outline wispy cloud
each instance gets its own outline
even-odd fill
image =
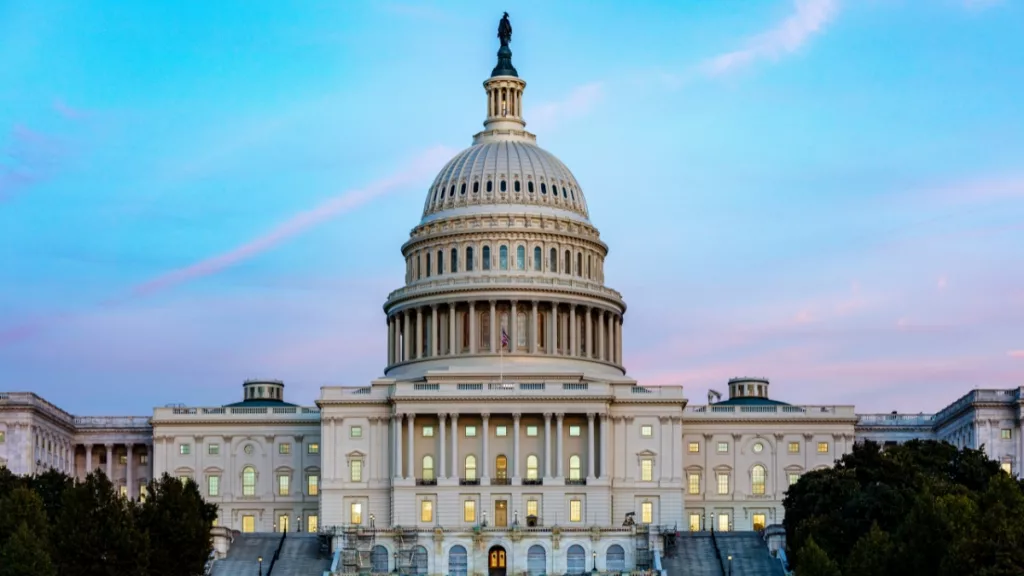
[[[1012,350],[1007,353],[1009,357],[1024,359],[1024,349],[1020,349],[1022,350]]]
[[[46,179],[56,173],[68,155],[67,145],[56,138],[19,124],[14,126],[8,135],[8,141],[0,155],[0,201],[9,199],[30,186]]]
[[[564,99],[541,104],[534,108],[525,110],[526,119],[530,124],[530,129],[547,129],[561,121],[584,116],[590,113],[604,96],[604,84],[600,82],[591,82],[574,88]]]
[[[53,101],[52,106],[54,111],[65,119],[72,120],[81,120],[89,117],[91,113],[83,109],[70,106],[62,98],[58,98]]]
[[[964,7],[971,10],[982,10],[990,8],[1003,3],[1005,0],[961,0]]]
[[[722,74],[736,69],[761,59],[777,59],[783,55],[797,51],[814,35],[821,32],[833,18],[838,10],[838,0],[794,0],[794,12],[774,27],[748,40],[743,48],[715,56],[706,63],[706,69],[713,74]]]

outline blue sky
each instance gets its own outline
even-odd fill
[[[400,246],[419,217],[434,172],[480,129],[486,100],[481,84],[494,64],[496,22],[504,9],[512,13],[514,63],[528,84],[524,104],[528,128],[572,169],[587,195],[592,218],[608,244],[607,283],[625,295],[624,353],[629,372],[645,384],[683,384],[693,404],[734,375],[768,376],[774,397],[799,404],[856,404],[861,411],[934,411],[972,388],[1024,386],[1024,36],[1024,3],[1011,0],[760,0],[756,2],[302,2],[0,2],[0,389],[35,391],[76,414],[144,413],[171,401],[212,406],[238,400],[245,377],[284,378],[289,400],[311,404],[324,384],[361,385],[381,373],[385,359],[384,297],[404,280]]]

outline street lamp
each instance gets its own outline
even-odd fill
[[[259,567],[258,576],[263,576],[262,573],[262,564],[263,558],[262,556],[258,556],[257,561],[258,559]]]
[[[371,530],[373,530],[375,526],[375,518],[374,514],[370,514],[369,516],[370,526]]]
[[[596,560],[597,554],[596,550],[592,552],[592,558],[593,570],[592,570],[595,574],[597,571]]]
[[[397,574],[399,572],[398,561],[398,555],[397,551],[393,553],[394,565],[394,572]]]
[[[713,511],[711,514],[711,526],[710,528],[712,532],[714,532],[715,526],[715,514]]]
[[[301,532],[301,524],[302,516],[297,514],[296,519],[296,532]]]
[[[731,565],[732,557],[730,554],[728,557],[727,555],[728,563],[728,576],[731,576],[732,572]]]

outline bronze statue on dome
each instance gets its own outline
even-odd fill
[[[500,38],[501,46],[508,46],[510,42],[512,34],[512,28],[509,19],[509,14],[505,11],[499,24],[497,37]]]

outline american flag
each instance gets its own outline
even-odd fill
[[[509,338],[507,333],[504,327],[503,327],[501,331],[501,344],[503,348],[507,348],[509,345]]]

